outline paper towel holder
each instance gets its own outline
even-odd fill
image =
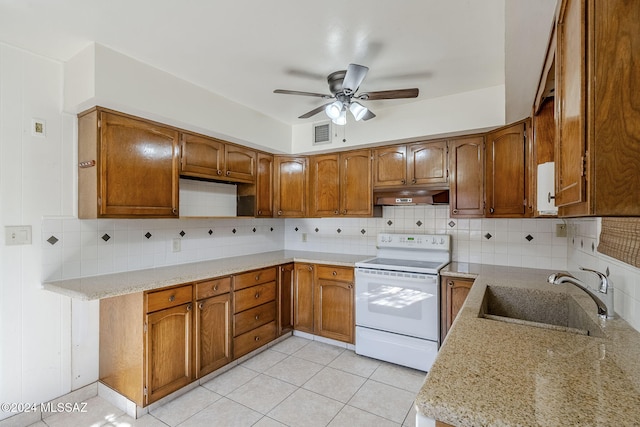
[[[556,198],[556,197],[551,195],[551,192],[548,192],[548,203],[551,203],[551,200]]]

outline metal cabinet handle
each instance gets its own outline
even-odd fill
[[[458,214],[458,210],[456,209],[455,209],[451,212],[454,214]]]
[[[225,176],[230,176],[231,172],[227,170],[225,174],[227,175]]]
[[[495,211],[494,208],[490,208],[489,211],[492,215]]]
[[[452,281],[448,281],[447,284],[448,286],[453,287],[454,283]]]
[[[217,291],[218,289],[218,285],[217,284],[213,286],[213,291]]]
[[[258,210],[258,215],[262,215],[262,211],[260,210]]]
[[[417,180],[416,179],[412,179],[411,183],[414,184],[416,184]]]
[[[401,182],[402,184],[406,184],[406,180],[404,179],[402,179]]]
[[[217,174],[220,175],[222,175],[222,170],[217,170]]]
[[[352,289],[353,287],[353,286],[351,283],[349,286],[348,284],[348,289]]]
[[[342,212],[342,214],[346,214],[345,215],[347,214],[347,210],[345,208]]]
[[[338,210],[334,210],[334,214],[337,215],[339,214],[339,211]]]
[[[258,281],[260,278],[260,274],[259,274],[255,276],[255,281]]]
[[[173,215],[177,215],[177,210],[176,208],[172,208],[172,213]]]
[[[313,267],[312,266],[308,266],[308,270],[311,271],[313,270]]]
[[[277,213],[278,215],[282,215],[283,213],[280,209]]]
[[[260,292],[256,292],[255,297],[257,300],[260,296]]]
[[[172,294],[169,298],[168,297],[169,302],[174,302],[175,300],[175,295]]]
[[[255,318],[255,320],[259,320],[259,315],[256,315]]]
[[[200,302],[198,306],[199,309],[202,310],[204,306],[204,303],[202,302]]]
[[[259,336],[255,336],[254,339],[254,341],[259,341],[260,339],[260,337]]]
[[[192,309],[192,304],[189,304],[187,307],[187,311],[191,311]]]
[[[335,271],[333,271],[332,274],[333,276],[337,276],[337,272]]]

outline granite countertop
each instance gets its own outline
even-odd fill
[[[498,426],[639,425],[640,417],[640,334],[622,319],[601,320],[597,317],[596,306],[584,292],[571,285],[550,286],[545,280],[552,271],[531,269],[451,263],[442,274],[460,277],[477,277],[465,303],[448,334],[416,400],[417,409],[424,416],[457,426]],[[603,336],[597,337],[502,322],[478,317],[487,286],[502,286],[549,292],[569,293],[601,328]]]
[[[372,257],[368,255],[356,255],[329,253],[301,251],[275,251],[248,255],[140,270],[86,277],[54,281],[46,281],[42,284],[44,289],[71,297],[83,300],[94,300],[127,294],[151,290],[174,285],[202,280],[278,265],[290,262],[302,262],[353,267],[356,262]]]

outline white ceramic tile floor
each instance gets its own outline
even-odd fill
[[[338,427],[379,426],[413,427],[415,423],[414,399],[425,377],[425,373],[357,355],[352,351],[299,337],[292,336],[213,379],[135,420],[99,397],[88,399],[87,413],[79,414],[60,413],[49,416],[31,427],[73,426],[78,427],[137,427],[254,426],[258,427],[299,426],[303,427],[324,426]]]

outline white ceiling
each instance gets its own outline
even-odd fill
[[[0,0],[0,41],[60,61],[66,61],[92,42],[97,42],[288,124],[302,123],[298,116],[322,104],[324,100],[317,98],[272,94],[274,88],[327,93],[326,75],[343,68],[352,62],[370,67],[370,72],[361,87],[362,91],[371,91],[417,87],[420,91],[418,101],[498,85],[505,84],[505,0],[327,0],[319,1],[289,0],[26,0]],[[370,101],[367,105],[373,110],[416,100]],[[545,46],[550,23],[540,23],[541,44]],[[540,73],[541,57],[521,59],[531,61],[535,74]],[[529,0],[519,0],[518,4],[526,8]]]

